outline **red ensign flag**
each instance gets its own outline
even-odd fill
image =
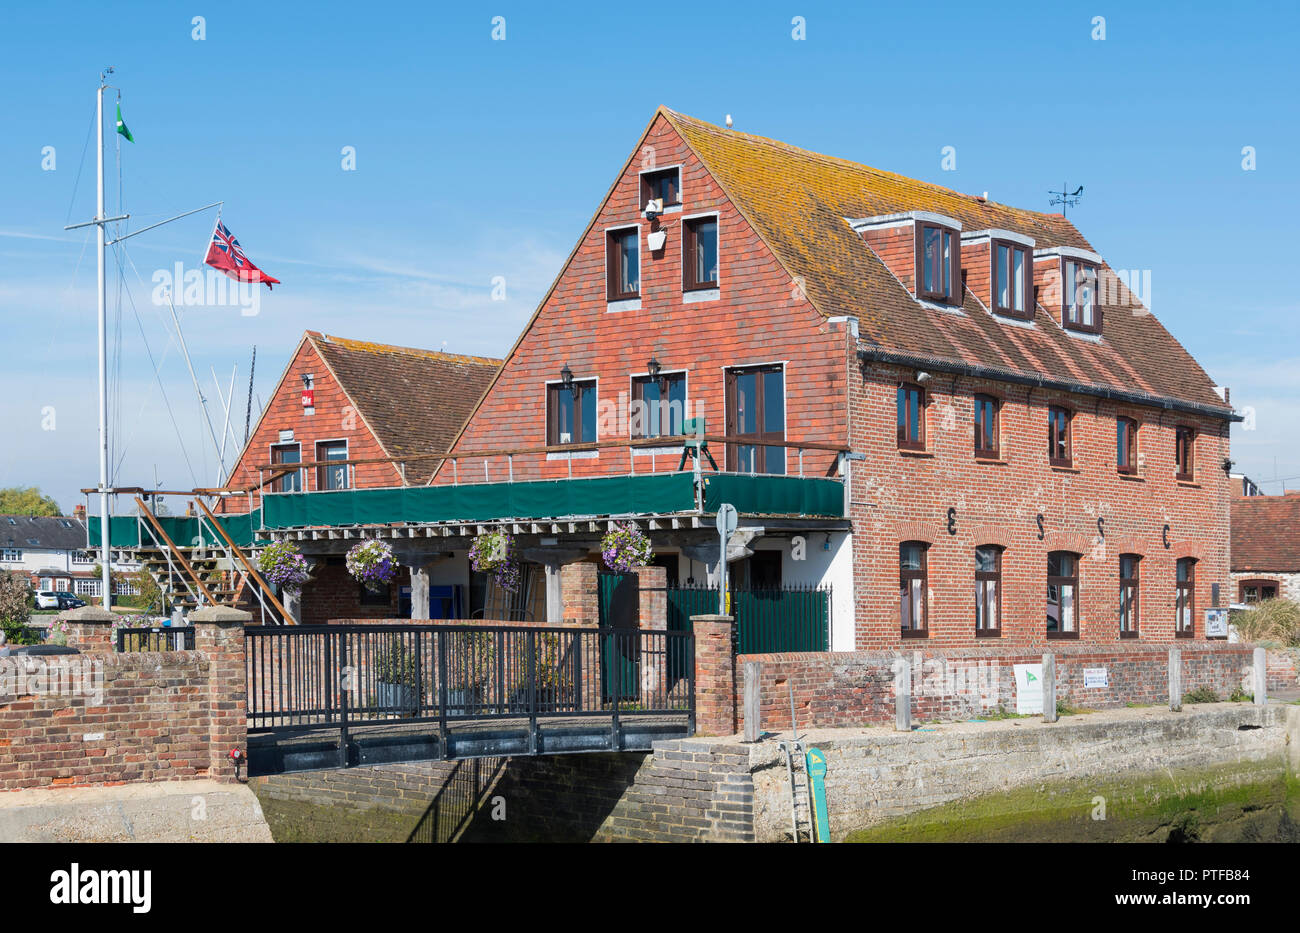
[[[205,260],[206,264],[225,273],[230,277],[242,282],[266,283],[269,289],[280,282],[264,272],[249,260],[239,243],[219,219],[216,224],[210,245]]]

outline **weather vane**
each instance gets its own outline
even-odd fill
[[[1083,185],[1081,185],[1071,193],[1068,189],[1068,185],[1063,183],[1062,190],[1058,191],[1049,190],[1049,195],[1052,196],[1049,202],[1049,206],[1059,204],[1063,205],[1063,214],[1068,212],[1068,208],[1077,204],[1080,200],[1083,189]]]

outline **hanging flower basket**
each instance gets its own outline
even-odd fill
[[[353,546],[346,555],[346,568],[352,576],[372,591],[380,591],[395,578],[397,566],[391,545],[379,539],[366,539]]]
[[[258,558],[258,568],[269,583],[279,587],[287,593],[298,593],[310,577],[305,559],[290,542],[282,541],[271,544],[262,550]]]
[[[648,565],[654,556],[651,543],[644,533],[633,523],[625,523],[614,526],[603,538],[601,544],[602,556],[607,568],[616,572],[625,573],[636,567]]]
[[[470,563],[473,570],[484,573],[490,572],[494,573],[497,586],[506,591],[513,593],[518,591],[520,586],[520,571],[518,563],[512,551],[513,538],[503,530],[482,533],[474,539],[469,554]]]

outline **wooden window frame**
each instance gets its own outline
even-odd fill
[[[1243,604],[1256,605],[1266,601],[1262,594],[1262,589],[1267,586],[1273,590],[1273,599],[1277,598],[1281,588],[1279,580],[1265,578],[1251,578],[1238,581],[1238,602]],[[1261,591],[1257,599],[1249,604],[1245,597],[1245,587],[1252,587]]]
[[[1129,553],[1119,554],[1119,583],[1120,593],[1119,638],[1124,639],[1135,639],[1140,637],[1141,555]],[[1124,605],[1131,605],[1131,627],[1126,630],[1124,626]],[[1131,560],[1134,576],[1124,577],[1124,565],[1126,559]]]
[[[286,474],[273,481],[273,492],[305,492],[306,482],[305,471],[300,467],[295,474]],[[292,465],[276,459],[277,451],[290,448],[296,448],[298,453],[297,463],[302,464],[302,443],[298,441],[270,444],[269,461],[273,467]],[[296,474],[297,478],[297,490],[284,488],[285,484],[289,483]]]
[[[974,453],[977,458],[997,460],[1000,456],[1000,412],[1002,400],[997,397],[983,393],[976,393],[974,397],[973,406],[974,420]],[[980,443],[983,425],[980,413],[982,403],[991,407],[991,427],[992,443],[990,447],[987,443],[982,447]]]
[[[990,305],[997,314],[1022,320],[1033,320],[1035,316],[1035,294],[1033,284],[1033,253],[1032,248],[1014,241],[1002,239],[990,239],[990,280],[991,286]],[[1022,282],[1025,308],[1018,310],[1011,306],[1002,306],[999,300],[999,282],[998,251],[1000,247],[1010,249],[1008,274],[1013,278],[1014,254],[1017,250],[1024,254],[1022,269]],[[1008,287],[1008,297],[1014,301],[1014,290]],[[1009,281],[1009,286],[1015,283]]]
[[[662,206],[665,210],[671,207],[678,207],[682,205],[681,188],[681,166],[670,166],[662,168],[650,169],[640,173],[640,202],[638,206],[638,212],[644,211],[646,205],[653,196],[653,180],[671,174],[675,175],[676,179],[672,186],[673,196],[672,200],[664,199]]]
[[[1005,548],[1000,545],[981,545],[976,547],[976,567],[975,574],[977,607],[983,606],[987,617],[987,597],[985,585],[991,582],[996,584],[996,626],[986,626],[982,630],[978,624],[978,614],[975,634],[977,638],[997,638],[1001,636],[1003,584],[1002,579],[1002,560]],[[979,569],[978,552],[985,548],[993,550],[996,556],[995,569],[991,571],[983,571]]]
[[[1117,442],[1116,450],[1117,456],[1117,472],[1126,475],[1136,475],[1138,471],[1138,440],[1140,425],[1136,419],[1125,416],[1118,416],[1116,420]],[[1126,425],[1128,429],[1127,442],[1121,449],[1121,436]],[[1119,456],[1122,448],[1125,455],[1123,459]]]
[[[926,442],[926,413],[927,401],[926,388],[916,383],[900,382],[896,390],[896,439],[899,450],[924,451]],[[912,392],[917,393],[916,399],[917,411],[917,438],[907,437],[911,419]],[[905,413],[901,423],[898,418],[900,407]]]
[[[1189,557],[1176,559],[1175,572],[1175,638],[1194,638],[1196,625],[1195,600],[1195,574],[1197,559]],[[1186,567],[1186,580],[1179,580],[1177,576],[1179,566]],[[1182,625],[1184,605],[1187,609],[1186,615],[1191,624],[1186,628]]]
[[[679,379],[683,384],[683,402],[682,421],[689,417],[689,388],[688,373],[685,369],[684,370],[660,371],[657,377],[648,374],[632,375],[631,380],[631,402],[644,402],[644,387],[653,379],[659,383],[661,402],[668,384]],[[646,439],[675,436],[667,433],[648,434],[644,431],[638,432],[632,430],[631,419],[629,414],[629,436],[633,439]]]
[[[906,588],[910,597],[910,580],[921,580],[921,628],[904,629],[900,623],[901,638],[928,638],[928,553],[930,543],[922,541],[906,541],[899,544],[899,558],[900,600],[903,595],[902,591]],[[904,548],[917,547],[920,552],[920,562],[921,566],[919,570],[904,570],[902,556]]]
[[[607,301],[611,302],[636,299],[640,297],[641,269],[641,256],[640,229],[639,225],[634,225],[607,229],[605,233],[606,237],[606,269]],[[630,236],[635,237],[637,254],[637,288],[624,293],[618,289],[624,276],[622,242]]]
[[[349,489],[353,488],[353,482],[352,469],[350,465],[344,464],[345,479],[343,487],[329,487],[325,479],[332,467],[326,466],[316,466],[316,491],[332,491]],[[321,449],[323,445],[336,445],[341,443],[344,448],[344,460],[348,460],[350,445],[347,438],[337,438],[333,439],[322,439],[314,441],[315,460],[319,463],[326,459],[322,454]]]
[[[961,236],[960,231],[943,224],[918,220],[915,224],[914,251],[914,265],[915,293],[918,298],[922,298],[950,305],[958,305],[962,303]],[[931,229],[939,231],[941,253],[945,234],[949,238],[950,260],[948,274],[943,291],[930,291],[925,286],[925,251],[924,247],[926,231]]]
[[[1072,433],[1073,411],[1063,406],[1051,405],[1048,409],[1048,438],[1049,444],[1048,456],[1050,466],[1072,468]],[[1063,438],[1058,438],[1055,414],[1062,413],[1064,422]],[[1066,454],[1064,458],[1056,457],[1056,451],[1059,446],[1063,446]]]
[[[23,552],[21,548],[4,548],[0,550],[0,562],[13,563],[23,562]],[[5,556],[7,555],[17,555],[15,556]]]
[[[736,441],[726,445],[726,470],[737,473],[739,465],[739,446],[756,447],[755,474],[784,475],[788,466],[785,456],[785,448],[781,446],[783,474],[768,474],[766,467],[767,447],[775,442],[782,446],[786,438],[786,405],[788,401],[788,385],[786,379],[786,366],[781,363],[731,367],[724,370],[725,396],[725,429],[728,437],[734,437]],[[781,372],[783,404],[782,427],[780,432],[759,430],[751,433],[742,433],[738,425],[739,415],[737,389],[737,376],[746,373],[754,373],[756,377],[755,403],[760,420],[766,406],[764,380],[762,376],[772,372]]]
[[[593,443],[597,440],[597,436],[589,438],[578,436],[582,428],[582,404],[585,393],[589,391],[597,393],[597,410],[599,397],[598,392],[598,380],[594,378],[573,380],[571,390],[559,382],[547,382],[546,387],[546,438],[547,446],[572,446]],[[558,419],[559,410],[558,397],[560,392],[572,391],[575,420],[573,436],[569,442],[560,442]],[[599,414],[597,414],[596,423],[593,427],[593,435],[599,434]]]
[[[721,227],[719,214],[707,214],[682,219],[682,288],[684,292],[694,291],[711,290],[720,288],[721,269]],[[696,258],[698,247],[698,228],[707,223],[713,223],[715,227],[715,248],[718,257],[717,268],[717,277],[713,280],[701,282],[695,280]]]
[[[1073,594],[1074,628],[1070,631],[1062,631],[1059,626],[1063,621],[1058,615],[1058,631],[1046,630],[1047,639],[1078,639],[1081,627],[1081,623],[1079,579],[1080,554],[1069,551],[1051,551],[1047,556],[1049,563],[1052,554],[1067,555],[1072,559],[1073,576],[1047,576],[1047,587],[1055,586],[1059,589],[1057,606],[1061,608],[1060,593],[1062,588],[1068,586],[1072,589]],[[1062,611],[1058,607],[1058,613]]]
[[[1197,429],[1188,425],[1180,425],[1175,427],[1175,453],[1176,479],[1185,482],[1193,482],[1195,475],[1195,450],[1197,435]]]
[[[1101,270],[1099,265],[1091,262],[1071,257],[1061,257],[1059,269],[1061,284],[1061,321],[1064,328],[1084,333],[1098,334],[1102,333],[1102,315],[1100,303],[1100,290]],[[1092,271],[1094,283],[1092,309],[1093,323],[1089,324],[1072,321],[1071,298],[1077,283],[1067,283],[1066,269],[1071,264],[1078,268]]]

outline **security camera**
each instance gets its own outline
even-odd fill
[[[662,201],[658,199],[651,199],[647,201],[644,211],[645,216],[649,219],[653,219],[663,213],[663,208]]]

